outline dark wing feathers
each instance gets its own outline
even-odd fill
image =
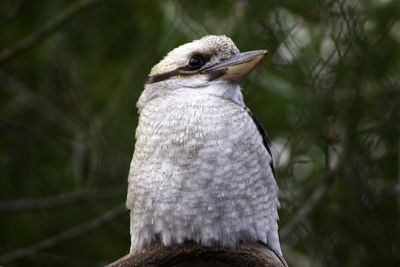
[[[263,142],[264,145],[271,157],[272,158],[271,148],[271,142],[266,131],[264,129],[260,122],[247,107],[246,110],[251,117],[255,124],[261,136],[262,136]],[[271,162],[270,165],[272,172],[275,178],[275,171],[272,159]]]

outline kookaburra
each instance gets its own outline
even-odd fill
[[[223,36],[206,36],[200,39],[180,46],[168,53],[166,57],[153,67],[137,104],[139,112],[139,122],[136,131],[136,143],[128,179],[129,185],[126,205],[130,211],[131,250],[140,249],[156,241],[168,245],[190,240],[206,245],[234,246],[240,242],[262,242],[281,255],[278,233],[278,189],[275,179],[268,137],[259,122],[244,104],[240,83],[256,66],[267,52],[265,49],[241,53],[229,37]]]

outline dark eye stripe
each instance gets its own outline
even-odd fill
[[[156,75],[150,76],[147,82],[145,82],[149,84],[159,82],[165,80],[166,80],[174,76],[180,75],[180,71],[181,70],[178,69],[168,72]]]
[[[156,75],[150,76],[147,82],[146,81],[147,84],[154,83],[166,80],[172,77],[180,75],[189,75],[193,74],[198,73],[199,69],[195,69],[191,66],[190,65],[186,65],[184,66],[179,68],[168,72]],[[202,66],[210,60],[211,56],[209,55],[198,53],[194,53],[193,56],[199,56],[201,57],[203,62]]]

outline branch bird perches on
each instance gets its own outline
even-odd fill
[[[274,252],[261,243],[253,243],[241,244],[234,248],[213,246],[215,247],[208,247],[192,242],[185,242],[187,243],[165,247],[160,244],[154,244],[142,250],[136,250],[129,254],[108,265],[108,267],[163,266],[177,266],[181,267],[188,266],[255,266],[280,267],[288,267],[287,263],[279,254]]]

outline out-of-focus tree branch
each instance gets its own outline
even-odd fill
[[[54,208],[59,206],[68,204],[74,202],[84,200],[103,199],[107,199],[122,195],[125,191],[122,186],[108,188],[92,189],[62,194],[58,195],[35,199],[24,199],[16,200],[0,201],[0,212],[13,212],[30,211],[46,209]]]
[[[87,232],[124,214],[126,211],[125,205],[120,205],[95,218],[76,226],[69,229],[61,233],[48,238],[31,245],[24,248],[18,249],[2,255],[0,255],[0,261],[2,264],[6,263],[25,257],[32,255],[39,251],[52,247],[66,241],[77,237]]]
[[[341,170],[343,165],[344,159],[343,155],[339,160],[334,168],[325,173],[325,175],[321,178],[322,182],[314,189],[311,195],[307,200],[304,205],[300,208],[290,221],[280,230],[280,237],[283,242],[289,237],[292,232],[296,230],[299,225],[314,208],[325,194],[336,176]]]
[[[348,118],[345,136],[343,143],[343,150],[340,154],[334,167],[326,172],[322,178],[318,179],[322,182],[315,188],[310,196],[304,204],[286,225],[281,229],[280,234],[281,240],[286,240],[293,231],[295,231],[302,221],[309,215],[325,194],[337,175],[341,172],[345,165],[349,160],[350,149],[351,143],[356,133],[357,124],[360,119],[358,109],[358,105],[360,101],[360,93],[361,87],[357,82],[355,86],[354,94],[352,103],[347,110]]]
[[[13,46],[4,50],[0,52],[0,64],[4,63],[12,59],[28,49],[32,47],[45,38],[54,32],[71,19],[80,13],[104,0],[87,0],[85,1],[78,1],[67,8],[56,17],[41,28],[21,40]]]
[[[39,253],[32,254],[29,258],[31,260],[36,264],[40,265],[41,263],[51,266],[49,265],[56,266],[105,266],[107,263],[104,261],[86,259],[82,258],[74,257],[70,255],[67,256],[58,254],[50,253],[39,252]]]
[[[398,171],[397,169],[398,173],[398,182],[395,189],[397,194],[398,203],[399,209],[399,214],[400,212],[400,156],[398,156],[398,161],[397,165]],[[399,140],[398,147],[398,155],[400,155],[400,142]]]

